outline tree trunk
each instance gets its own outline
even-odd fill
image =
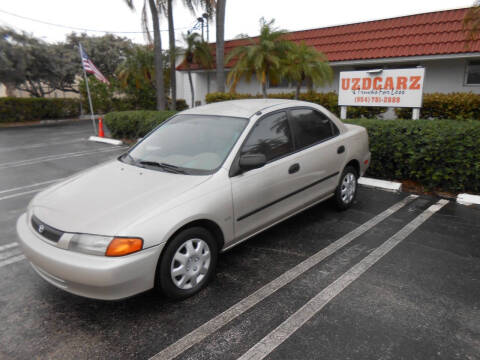
[[[170,110],[176,110],[176,79],[175,60],[176,56],[175,51],[175,32],[174,28],[173,7],[172,0],[168,0],[168,24],[169,34],[170,64],[170,79],[171,97],[171,101]]]
[[[164,79],[163,69],[162,48],[160,31],[159,18],[159,13],[154,0],[149,0],[149,4],[151,12],[153,25],[154,39],[154,53],[155,69],[156,91],[156,100],[157,110],[165,110],[165,102]]]
[[[6,96],[9,97],[14,97],[16,96],[15,92],[16,88],[15,89],[15,84],[11,83],[5,83],[6,91]]]
[[[265,81],[263,82],[262,83],[262,92],[263,98],[267,98],[267,82]]]
[[[225,16],[226,0],[217,0],[216,13],[216,70],[217,92],[225,92],[225,84],[224,61],[224,42],[225,20]]]
[[[192,108],[195,107],[194,96],[194,88],[191,73],[190,68],[187,73],[188,73],[188,77],[190,86],[191,96],[191,106]]]
[[[295,100],[298,100],[299,98],[301,86],[302,82],[301,81],[297,82],[297,84],[295,94]]]
[[[211,93],[210,92],[210,69],[208,69],[207,72],[206,77],[207,75],[207,94]]]

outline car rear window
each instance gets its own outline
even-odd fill
[[[290,111],[292,132],[295,139],[296,148],[299,149],[307,147],[311,145],[333,137],[339,134],[339,130],[327,116],[312,109],[295,109]]]

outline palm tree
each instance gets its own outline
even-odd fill
[[[170,79],[171,99],[170,110],[176,110],[176,76],[175,65],[176,53],[174,21],[173,14],[173,0],[167,0],[167,17],[168,21],[169,43],[169,52],[170,74]]]
[[[466,34],[467,46],[478,38],[480,31],[480,1],[475,1],[474,6],[467,11],[465,16],[463,20],[463,29]]]
[[[216,12],[216,72],[217,92],[225,92],[224,51],[225,20],[226,0],[216,0],[215,8]],[[203,0],[208,2],[209,0]],[[215,0],[210,0],[212,2]]]
[[[282,66],[282,75],[296,86],[295,99],[298,99],[303,81],[306,81],[311,88],[312,85],[319,86],[323,85],[327,82],[331,82],[333,78],[333,72],[324,54],[309,46],[308,46],[303,42],[299,44],[292,43],[291,47],[287,54]]]
[[[157,110],[165,110],[166,101],[165,97],[164,84],[163,61],[162,54],[162,48],[159,17],[162,7],[162,0],[144,0],[142,11],[142,25],[145,31],[148,40],[151,42],[151,36],[150,36],[147,12],[147,1],[149,6],[153,24],[153,30],[154,58],[155,72],[156,96]],[[124,0],[127,5],[133,10],[134,8],[133,0]]]
[[[169,55],[170,77],[170,86],[172,102],[170,107],[173,111],[176,109],[176,73],[175,68],[176,58],[178,54],[176,46],[175,35],[173,12],[173,6],[174,0],[158,0],[163,13],[166,14],[168,22],[169,42]],[[194,14],[196,13],[196,6],[204,9],[209,18],[213,15],[215,6],[215,0],[183,0],[183,4]]]
[[[129,100],[133,101],[134,106],[145,109],[155,108],[156,102],[155,80],[154,57],[154,51],[148,46],[137,46],[129,52],[124,62],[117,67],[116,76],[119,81],[118,83]]]
[[[200,65],[205,68],[211,68],[213,64],[213,59],[210,47],[207,42],[204,41],[198,33],[191,33],[183,36],[184,40],[186,44],[186,48],[184,54],[184,61],[187,67],[187,70],[191,93],[191,104],[193,108],[195,105],[195,99],[193,83],[191,73],[191,66],[194,64]]]
[[[285,57],[292,43],[283,39],[286,31],[274,27],[274,19],[268,22],[262,17],[260,23],[261,26],[259,38],[255,40],[250,39],[250,44],[236,48],[231,52],[227,58],[227,63],[232,59],[237,59],[227,78],[227,82],[231,87],[230,91],[234,92],[238,82],[243,76],[249,82],[254,74],[261,84],[263,97],[267,98],[267,82],[278,83],[281,78],[281,69],[282,63],[281,59]]]

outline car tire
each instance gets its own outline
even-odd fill
[[[156,286],[163,294],[172,299],[184,299],[195,294],[204,288],[214,275],[218,254],[218,245],[212,234],[207,230],[201,227],[192,227],[181,231],[172,238],[168,243],[163,251],[157,268],[156,281]]]
[[[356,197],[358,185],[358,174],[355,168],[351,166],[347,166],[343,171],[338,185],[335,191],[335,195],[333,199],[336,206],[340,210],[345,210],[351,207]]]

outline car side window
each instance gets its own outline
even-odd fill
[[[339,134],[339,131],[336,125],[324,114],[311,109],[294,109],[290,111],[292,131],[294,136],[297,149],[305,148],[311,145],[333,137]]]
[[[240,155],[252,154],[256,154],[260,153],[266,156],[267,162],[288,154],[293,151],[293,145],[286,113],[284,112],[280,112],[265,117],[257,123],[243,145],[241,150]]]

